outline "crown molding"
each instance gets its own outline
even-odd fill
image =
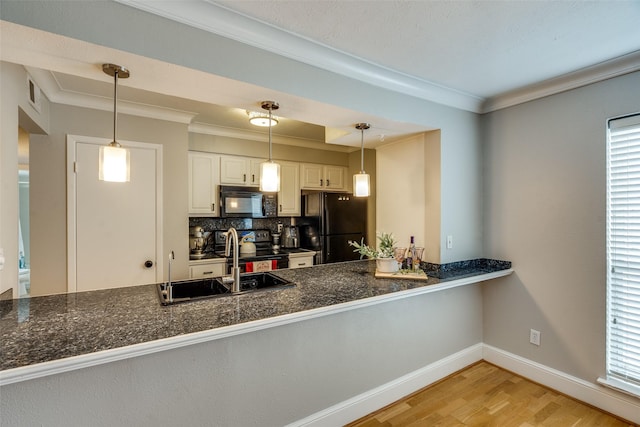
[[[383,88],[440,104],[477,113],[487,113],[576,88],[632,72],[640,70],[640,52],[634,52],[627,55],[500,95],[486,99],[443,86],[377,65],[357,57],[301,37],[228,9],[209,0],[204,0],[185,2],[161,2],[150,0],[114,0],[120,3],[154,14],[298,61]]]
[[[362,59],[282,30],[233,11],[207,0],[183,2],[176,1],[114,0],[120,3],[175,21],[304,63],[319,68],[358,80],[379,87],[445,105],[473,112],[479,112],[485,99],[443,86],[374,64]]]
[[[246,130],[196,122],[189,124],[188,131],[194,133],[233,138],[268,143],[268,137],[265,133],[248,131]],[[312,141],[305,139],[286,136],[274,135],[272,141],[275,144],[287,145],[312,149],[316,149],[329,151],[350,153],[357,150],[353,147]]]
[[[482,107],[481,113],[486,113],[502,109],[570,90],[640,70],[640,51],[636,51],[626,55],[569,73],[492,98],[487,100]]]
[[[113,99],[69,91],[62,89],[55,78],[52,72],[36,68],[25,66],[26,70],[47,97],[50,102],[60,104],[73,106],[83,108],[88,108],[106,111],[113,111]],[[119,113],[148,118],[185,124],[189,124],[197,114],[195,113],[165,108],[157,106],[135,103],[118,100],[118,109]]]

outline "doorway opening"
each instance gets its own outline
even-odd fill
[[[18,126],[18,197],[19,201],[18,210],[18,265],[19,269],[18,286],[18,297],[28,297],[30,293],[30,230],[29,199],[30,195],[29,188],[29,140],[30,136],[28,132],[22,128]]]

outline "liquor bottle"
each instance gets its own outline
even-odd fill
[[[414,269],[415,251],[415,249],[414,236],[410,236],[410,243],[409,247],[407,251],[406,260],[406,267],[409,271]]]

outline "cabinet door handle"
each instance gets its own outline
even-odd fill
[[[320,185],[322,188],[323,184],[323,179],[320,179]]]
[[[297,265],[301,266],[305,266],[307,264],[305,263],[300,263]]]
[[[213,274],[213,271],[208,271],[201,273],[204,275],[208,275]]]
[[[212,210],[214,213],[215,211],[215,203],[212,203],[211,211]]]
[[[328,178],[326,181],[327,188],[329,185],[330,187],[330,182]]]
[[[244,174],[243,175],[243,182],[246,182],[246,176],[248,175]]]
[[[255,174],[252,174],[252,183],[255,183]]]
[[[280,212],[282,212],[283,208],[282,209],[282,204],[278,205],[280,206]]]

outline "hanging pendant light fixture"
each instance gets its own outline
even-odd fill
[[[260,164],[260,191],[269,192],[275,192],[280,191],[280,165],[272,161],[272,111],[279,109],[279,104],[273,101],[263,101],[261,107],[269,112],[269,160]]]
[[[361,131],[361,166],[359,174],[354,174],[353,179],[353,189],[355,197],[368,197],[370,194],[370,178],[368,174],[364,171],[364,130],[369,129],[371,124],[365,123],[356,123],[355,128]]]
[[[128,182],[130,179],[130,155],[129,150],[121,146],[116,140],[117,126],[117,86],[118,78],[128,78],[130,74],[128,70],[122,66],[111,64],[103,64],[103,72],[114,77],[114,108],[113,131],[113,140],[110,144],[100,147],[99,156],[99,180],[103,181],[118,182]]]

